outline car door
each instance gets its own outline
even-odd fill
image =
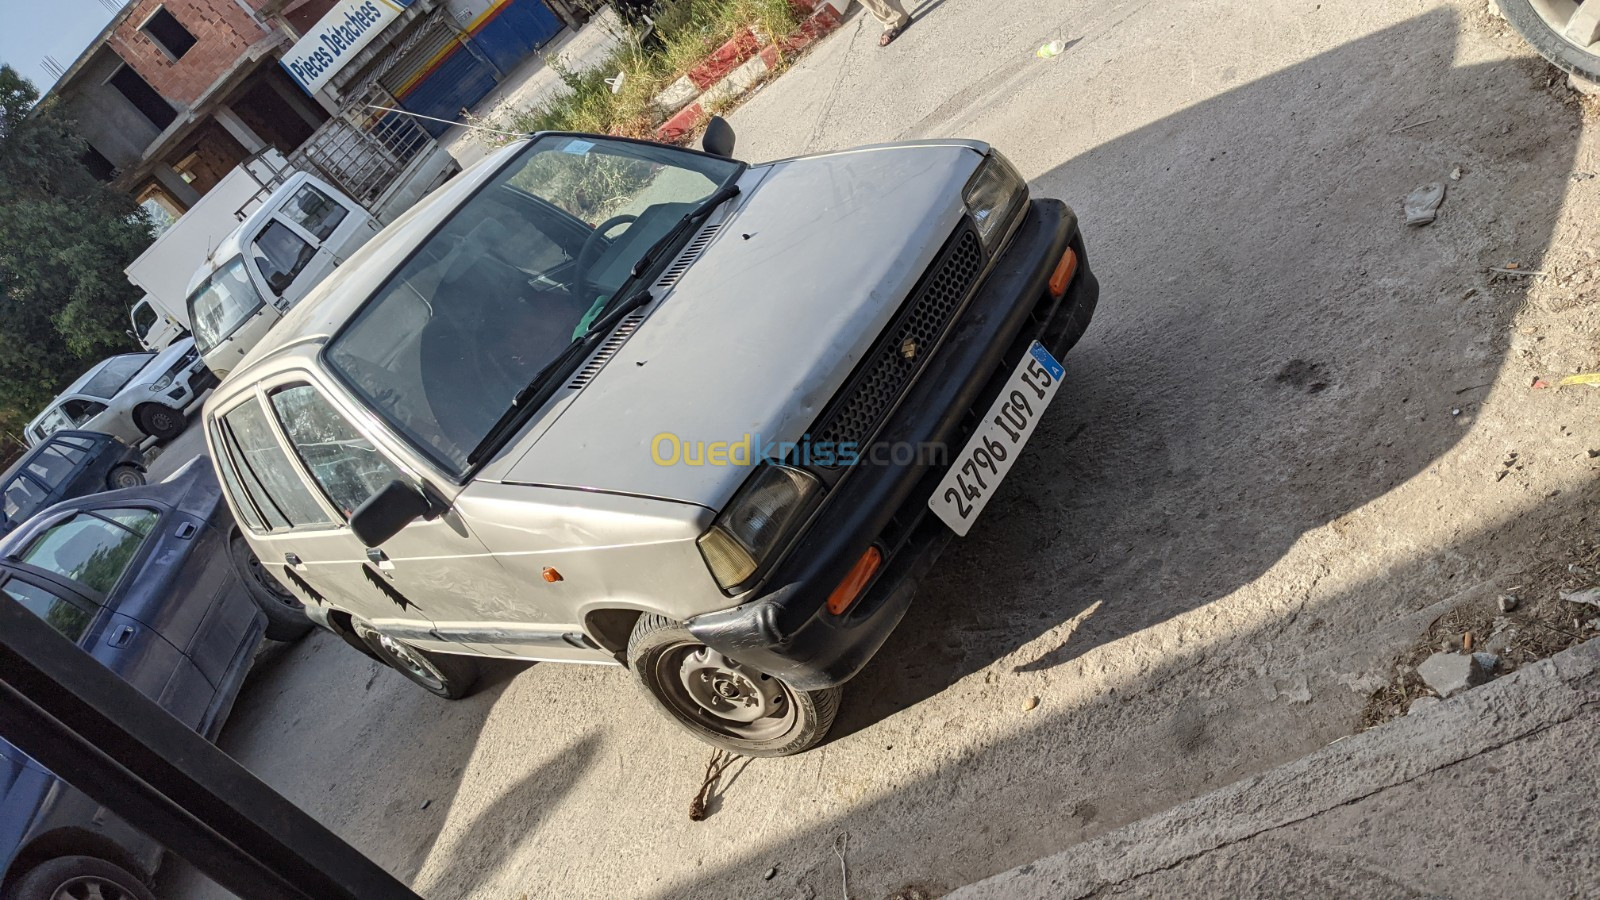
[[[298,289],[302,295],[375,234],[382,227],[364,209],[342,193],[312,179],[308,179],[285,200],[280,213],[283,219],[298,227],[319,248],[319,256],[308,269],[316,268]]]
[[[6,580],[0,589],[40,615],[119,676],[157,702],[192,729],[200,727],[217,691],[188,657],[149,624],[122,611],[120,589],[146,553],[148,533],[160,516],[151,509],[93,511],[67,511],[36,533],[27,546],[14,553],[4,568]]]
[[[387,559],[369,554],[343,525],[343,518],[290,457],[276,419],[258,394],[250,394],[213,418],[213,442],[218,449],[217,468],[230,494],[235,498],[242,522],[253,534],[260,559],[308,604],[327,604],[360,617],[386,632],[426,647],[434,641],[431,602],[423,602],[415,592],[403,590],[388,576]]]

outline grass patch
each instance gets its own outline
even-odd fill
[[[513,112],[508,118],[509,130],[524,132],[547,130],[581,131],[650,138],[658,119],[649,102],[654,96],[746,26],[753,25],[771,37],[793,33],[802,20],[787,0],[660,0],[655,35],[645,42],[636,30],[628,29],[618,49],[596,68],[581,72],[569,71],[554,57],[546,61],[566,85],[568,91],[537,108]],[[623,88],[615,94],[606,80],[623,73]]]

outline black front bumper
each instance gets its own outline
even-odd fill
[[[690,619],[686,626],[703,643],[806,691],[842,684],[860,671],[904,615],[918,583],[953,534],[925,505],[945,469],[926,458],[899,465],[864,456],[830,492],[815,521],[752,597],[734,608]],[[1058,200],[1036,200],[1010,244],[951,327],[945,341],[872,442],[946,447],[951,455],[960,450],[1031,343],[1038,339],[1058,358],[1082,337],[1098,301],[1098,283],[1089,269],[1075,214]],[[884,564],[867,590],[843,616],[827,612],[826,598],[873,543],[884,553]],[[1077,274],[1060,301],[1051,296],[1047,282],[1068,245],[1080,259]]]

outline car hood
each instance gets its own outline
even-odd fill
[[[660,464],[651,448],[668,458],[675,441],[703,462],[696,445],[750,440],[750,454],[802,437],[889,321],[964,215],[963,188],[982,160],[985,146],[967,142],[930,142],[860,149],[752,167],[741,179],[742,193],[706,226],[717,229],[702,253],[669,289],[656,288],[657,300],[614,356],[579,388],[568,390],[478,477],[488,480],[628,493],[720,509],[749,473],[744,465]]]
[[[129,383],[128,388],[154,383],[168,370],[177,364],[181,358],[191,351],[194,346],[193,337],[184,337],[175,341],[153,357]]]

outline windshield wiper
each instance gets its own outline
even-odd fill
[[[515,395],[511,404],[467,457],[468,466],[474,465],[496,452],[521,426],[532,413],[544,405],[564,378],[567,371],[588,354],[595,344],[608,335],[628,314],[650,302],[653,298],[649,291],[642,290],[632,294],[592,323],[587,330],[538,371],[528,384]]]
[[[687,231],[703,222],[719,205],[740,194],[738,183],[731,182],[722,186],[686,213],[665,233],[648,248],[631,267],[629,277],[618,289],[616,296],[621,296],[640,278],[650,270],[661,253],[676,244]]]

